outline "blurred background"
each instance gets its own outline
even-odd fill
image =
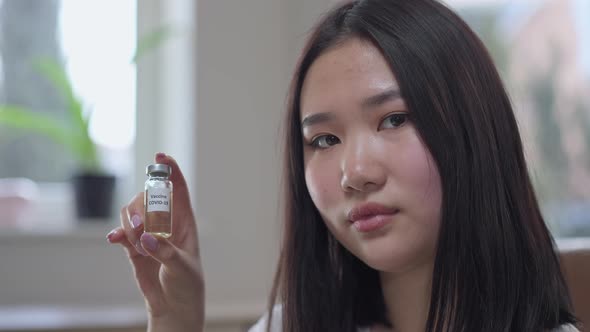
[[[207,288],[207,331],[243,331],[263,313],[275,267],[280,235],[279,189],[280,183],[281,119],[291,72],[309,29],[321,14],[338,0],[137,0],[0,0],[0,331],[145,331],[144,307],[122,248],[108,246],[104,235],[118,224],[119,208],[144,187],[145,169],[157,151],[167,152],[177,159],[189,182],[198,219]],[[515,108],[533,178],[546,219],[560,247],[590,239],[590,1],[584,0],[450,0],[445,3],[457,10],[483,39],[501,72]],[[105,187],[101,198],[83,189]]]

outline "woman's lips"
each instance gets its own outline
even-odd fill
[[[390,214],[384,215],[385,214],[377,215],[373,215],[353,222],[353,225],[357,231],[364,233],[372,232],[377,230],[381,228],[390,222],[393,218],[394,214]]]
[[[348,215],[349,220],[357,231],[365,233],[375,231],[381,228],[391,221],[393,216],[398,212],[398,209],[390,207],[377,203],[370,202],[358,206],[351,210]]]

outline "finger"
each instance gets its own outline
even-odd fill
[[[126,206],[127,212],[126,212],[129,222],[129,226],[136,231],[137,239],[141,234],[140,229],[143,225],[145,213],[144,204],[145,204],[144,200],[144,196],[145,196],[144,192],[139,192],[134,196]],[[134,216],[138,216],[135,219]]]
[[[122,240],[117,243],[121,245],[125,248],[126,252],[127,250],[128,257],[131,261],[132,264],[135,268],[138,264],[140,259],[141,260],[151,259],[151,257],[146,253],[145,255],[141,253],[138,251],[136,246],[132,244],[129,240],[124,237],[123,238]],[[145,252],[145,249],[144,251],[142,247],[143,252]]]
[[[123,246],[129,250],[129,256],[131,259],[136,258],[133,256],[146,257],[145,255],[139,255],[135,247],[128,240],[125,233],[124,229],[121,227],[117,227],[109,232],[106,237],[108,242],[112,244],[119,244]]]
[[[152,307],[162,298],[162,288],[159,282],[158,271],[159,271],[160,263],[149,256],[144,256],[138,253],[136,247],[129,242],[125,237],[122,229],[117,230],[113,236],[115,241],[123,246],[127,254],[133,268],[134,275],[140,289]]]
[[[119,243],[123,242],[121,241],[126,241],[124,230],[120,227],[117,227],[109,232],[106,236],[107,241],[112,244]]]
[[[185,259],[184,260],[180,249],[175,246],[165,238],[148,233],[145,233],[141,235],[140,241],[145,251],[151,255],[156,260],[172,271],[181,271],[186,269],[188,264]]]
[[[136,265],[136,262],[133,262],[137,257],[146,258],[146,256],[139,254],[135,246],[130,243],[126,237],[124,229],[121,227],[117,227],[108,233],[106,237],[108,242],[112,244],[120,244],[125,248],[127,252],[129,257],[132,261],[133,265]]]
[[[121,225],[124,231],[126,239],[130,243],[135,246],[137,252],[147,257],[147,254],[140,244],[139,241],[139,237],[143,231],[143,217],[142,209],[137,208],[138,203],[137,202],[138,200],[142,200],[143,196],[142,194],[137,194],[134,198],[129,205],[123,207],[120,212]]]

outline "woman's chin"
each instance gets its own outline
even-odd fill
[[[396,273],[401,273],[411,269],[421,262],[426,260],[433,255],[427,252],[426,248],[420,248],[398,241],[394,241],[391,239],[374,239],[369,243],[364,243],[359,247],[357,247],[354,254],[367,265],[372,268],[381,272]]]

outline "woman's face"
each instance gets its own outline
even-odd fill
[[[440,177],[434,160],[420,138],[411,120],[411,115],[400,95],[399,87],[390,68],[378,49],[368,42],[353,38],[325,52],[313,63],[306,76],[301,95],[301,113],[306,183],[312,199],[328,228],[343,246],[368,265],[378,270],[397,273],[433,262],[440,219],[442,198]]]

